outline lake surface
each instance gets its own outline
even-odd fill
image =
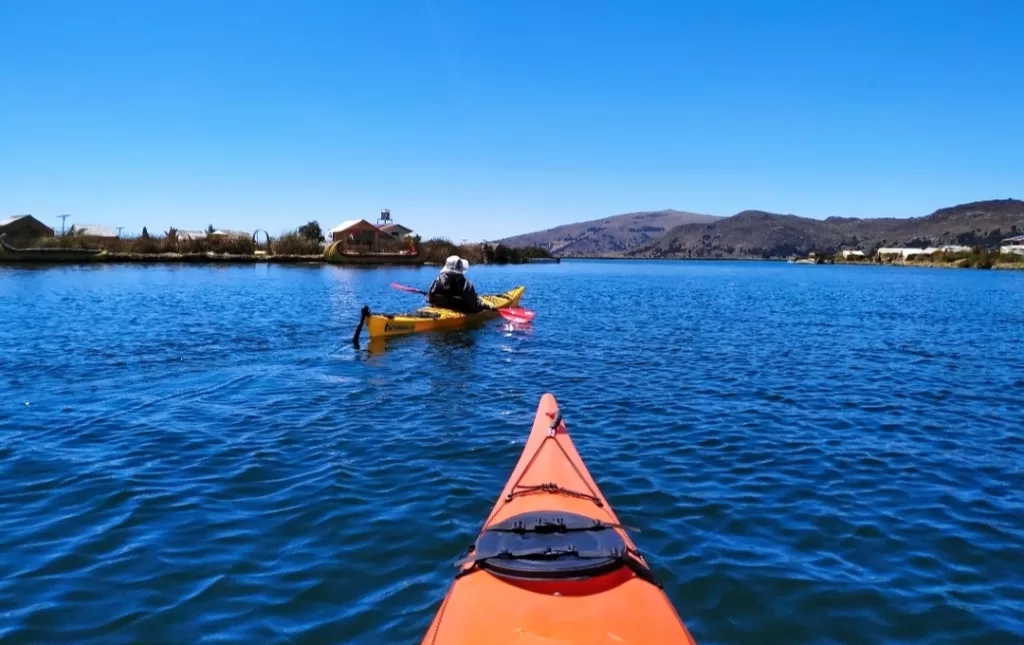
[[[420,297],[389,290],[392,280],[426,288],[435,270],[290,267],[96,266],[0,270],[0,643],[418,643],[451,581],[453,562],[473,540],[519,455],[541,394],[555,393],[580,452],[623,522],[643,530],[634,536],[699,643],[1021,643],[1024,628],[1024,273],[730,262],[606,262],[473,268],[470,275],[483,293],[526,284],[523,305],[539,312],[531,330],[506,330],[499,321],[474,331],[427,335],[356,350],[349,341],[361,304],[395,312],[420,305]]]

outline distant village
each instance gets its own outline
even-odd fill
[[[443,239],[424,242],[425,251],[421,249],[420,238],[411,228],[393,221],[389,209],[382,209],[376,223],[363,219],[345,220],[324,233],[317,222],[310,222],[275,240],[264,230],[248,231],[215,228],[211,225],[205,230],[171,229],[151,237],[164,241],[161,248],[135,243],[148,242],[151,236],[144,227],[141,235],[122,236],[124,228],[74,222],[66,228],[63,214],[60,232],[30,214],[10,216],[0,221],[0,244],[10,260],[19,250],[8,245],[11,240],[31,240],[42,242],[49,238],[56,244],[67,246],[66,242],[83,243],[112,249],[114,253],[150,254],[171,252],[295,256],[323,255],[328,262],[347,263],[395,263],[410,264],[442,261],[448,254],[459,253],[478,263],[488,263],[557,261],[544,248],[509,249],[491,243],[455,244]],[[790,257],[789,263],[806,264],[856,263],[867,262],[890,264],[927,264],[969,266],[990,266],[996,263],[1024,263],[1024,234],[1002,239],[998,250],[987,250],[965,245],[950,245],[919,247],[883,247],[871,252],[858,249],[844,249],[834,253],[811,253],[805,258]],[[37,249],[39,257],[57,257],[54,252]]]
[[[974,247],[962,245],[944,245],[942,246],[916,247],[884,247],[877,249],[871,257],[862,250],[842,250],[836,254],[839,258],[849,261],[867,260],[873,258],[879,262],[905,262],[925,260],[941,254],[955,255],[971,253],[975,251]],[[1010,255],[1024,255],[1024,234],[1003,239],[999,249],[999,253]],[[814,258],[817,254],[811,253],[809,257]]]
[[[152,234],[144,227],[139,234],[123,235],[124,228],[75,223],[67,227],[63,214],[59,232],[31,214],[17,215],[0,220],[0,262],[268,262],[326,263],[348,265],[404,265],[443,264],[447,257],[457,254],[476,264],[517,264],[531,262],[559,262],[544,248],[509,248],[497,243],[463,241],[457,244],[443,237],[424,241],[409,227],[393,221],[389,209],[382,209],[376,223],[363,219],[347,219],[325,232],[317,221],[310,221],[292,230],[272,237],[266,230],[246,231],[216,228],[210,224],[205,231],[172,228]]]
[[[407,241],[416,237],[413,230],[401,224],[392,221],[389,209],[383,209],[376,225],[364,219],[347,220],[330,229],[320,242],[343,242],[354,248],[379,249],[382,243]],[[0,234],[12,239],[35,239],[58,236],[57,231],[30,214],[9,216],[0,221]],[[251,238],[256,242],[261,232],[269,239],[265,231],[259,230],[253,232],[215,228],[211,225],[205,230],[194,230],[171,228],[168,232],[179,240]],[[85,237],[99,241],[121,239],[124,228],[82,223],[74,223],[65,229],[63,221],[60,236]],[[142,236],[150,236],[144,227]]]

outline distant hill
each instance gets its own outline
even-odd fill
[[[602,256],[619,257],[632,250],[650,244],[664,236],[668,231],[682,225],[711,223],[722,219],[719,217],[672,210],[637,212],[560,226],[542,231],[515,236],[496,241],[511,247],[535,246],[544,248],[553,254],[565,257],[581,256],[598,257]]]
[[[690,223],[677,226],[658,239],[623,253],[628,257],[749,258],[778,258],[806,254],[812,251],[831,253],[843,248],[860,249],[871,252],[882,246],[924,246],[950,244],[997,246],[1001,239],[1024,232],[1024,200],[1007,199],[975,202],[938,210],[928,216],[911,218],[829,218],[821,220],[756,211],[747,211],[706,224]]]

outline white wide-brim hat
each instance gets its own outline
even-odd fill
[[[451,272],[463,274],[469,269],[469,263],[467,260],[463,259],[456,255],[454,255],[447,258],[443,271],[447,272]]]

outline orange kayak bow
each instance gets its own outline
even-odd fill
[[[456,577],[422,641],[423,645],[574,645],[578,644],[667,645],[696,643],[583,463],[569,435],[554,397],[547,393],[541,399],[530,435],[518,462],[474,545],[459,563]]]

